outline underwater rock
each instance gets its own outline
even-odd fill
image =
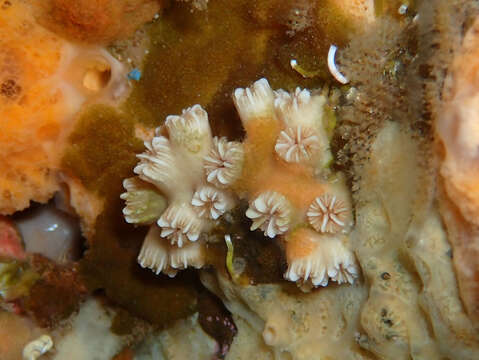
[[[367,293],[365,288],[357,283],[351,286],[330,286],[305,294],[298,290],[288,289],[276,284],[269,284],[252,286],[232,283],[228,278],[221,274],[211,275],[203,273],[202,280],[204,285],[219,296],[232,314],[235,322],[238,326],[238,332],[226,359],[248,359],[248,343],[258,352],[257,358],[271,359],[282,356],[293,359],[348,358],[361,357],[355,338],[358,315]]]
[[[14,218],[25,245],[25,251],[28,253],[36,253],[41,254],[53,261],[60,263],[65,263],[77,260],[80,258],[82,252],[83,240],[80,233],[79,221],[72,216],[57,209],[51,204],[45,205],[37,206],[22,213],[16,214]]]
[[[113,313],[111,309],[105,310],[98,300],[90,299],[82,305],[77,315],[72,318],[71,325],[71,329],[59,339],[55,341],[55,352],[53,359],[61,360],[66,359],[76,360],[91,359],[110,359],[122,349],[123,345],[123,341],[121,337],[114,334],[110,331],[113,318]]]
[[[156,334],[152,334],[141,344],[135,348],[135,359],[142,360],[171,359],[190,359],[194,360],[213,359],[218,346],[215,340],[210,337],[200,326],[198,312],[186,318],[176,322],[166,330]]]

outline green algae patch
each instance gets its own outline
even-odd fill
[[[125,105],[126,112],[149,127],[161,125],[167,115],[181,113],[182,109],[200,103],[208,112],[214,133],[234,138],[242,135],[241,123],[234,109],[231,94],[235,88],[248,86],[260,77],[266,77],[273,88],[282,88],[290,90],[298,86],[316,89],[331,79],[326,62],[327,51],[331,42],[342,44],[348,33],[342,23],[329,12],[319,14],[312,8],[305,30],[288,36],[289,20],[283,14],[290,14],[295,6],[295,1],[265,0],[257,4],[248,0],[217,0],[209,3],[206,11],[192,13],[187,4],[175,4],[164,12],[163,16],[149,27],[150,43],[149,53],[144,61],[141,79],[135,86]],[[306,79],[291,67],[290,62],[295,58],[301,66],[318,74],[314,78]],[[325,26],[336,29],[331,35],[325,36]]]
[[[73,132],[69,138],[69,145],[62,160],[63,170],[78,178],[87,189],[104,196],[118,193],[122,180],[130,175],[137,160],[135,154],[143,151],[143,142],[134,136],[134,120],[130,119],[111,107],[104,105],[93,105],[85,110],[81,115]]]
[[[20,262],[15,260],[0,259],[0,301],[3,300],[10,301],[29,294],[31,288],[40,276],[29,268],[27,263]]]
[[[88,190],[94,192],[104,199],[105,207],[96,222],[94,235],[88,239],[89,247],[79,265],[79,272],[90,292],[101,291],[111,300],[134,315],[160,326],[165,326],[172,321],[186,316],[195,310],[196,298],[195,275],[190,272],[183,272],[173,279],[153,274],[150,270],[142,269],[137,263],[136,259],[147,230],[146,227],[136,228],[125,222],[122,212],[123,202],[119,197],[123,191],[122,180],[132,175],[132,170],[137,161],[135,154],[143,151],[143,144],[134,134],[134,120],[105,105],[96,105],[87,109],[81,114],[76,127],[70,137],[69,144],[62,162],[64,171],[79,179]]]
[[[141,79],[131,94],[126,106],[130,113],[148,125],[159,125],[167,115],[181,113],[182,109],[198,103],[204,106],[210,103],[229,77],[232,70],[243,65],[247,68],[257,65],[263,57],[267,36],[265,32],[251,38],[248,21],[240,15],[245,13],[244,1],[230,1],[219,0],[210,3],[206,12],[191,12],[188,4],[177,4],[167,11],[161,19],[151,26],[150,33],[151,40],[150,53],[146,58]],[[230,93],[226,92],[228,99]]]
[[[146,232],[147,228],[134,228],[124,222],[121,212],[121,204],[118,200],[97,219],[96,232],[90,242],[91,244],[84,259],[80,262],[80,270],[90,291],[102,290],[107,297],[134,315],[160,326],[164,326],[177,319],[185,317],[195,310],[196,300],[195,276],[190,272],[186,271],[179,274],[173,279],[160,275],[156,275],[150,270],[141,268],[138,264],[136,259]]]

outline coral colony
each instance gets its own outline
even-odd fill
[[[260,229],[268,240],[284,242],[288,267],[284,277],[299,284],[309,283],[315,286],[326,286],[329,281],[353,283],[359,271],[349,244],[348,234],[353,226],[349,192],[340,173],[335,173],[328,167],[332,159],[323,111],[326,97],[297,88],[292,94],[283,90],[273,91],[266,79],[259,79],[250,88],[234,90],[233,100],[247,134],[242,143],[212,136],[206,111],[198,104],[184,110],[180,116],[168,116],[164,125],[156,129],[156,135],[149,141],[145,141],[146,150],[137,156],[140,161],[133,170],[138,176],[124,180],[125,193],[120,196],[127,201],[123,211],[127,222],[151,226],[138,257],[139,264],[157,273],[165,273],[172,277],[180,270],[190,267],[200,268],[205,265],[206,244],[209,240],[208,235],[217,225],[220,218],[238,204],[239,200],[246,200],[250,203],[245,215],[251,220],[251,232]]]

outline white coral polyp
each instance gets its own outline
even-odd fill
[[[277,109],[282,113],[288,113],[292,111],[298,111],[303,106],[307,105],[311,100],[311,94],[309,90],[297,87],[294,93],[287,92],[281,89],[274,91],[275,99],[274,104],[276,109]]]
[[[348,207],[344,202],[340,200],[334,195],[326,193],[316,198],[308,209],[307,214],[308,221],[315,230],[322,233],[336,233],[341,231],[346,232],[349,225],[348,220],[350,217],[350,211]]]
[[[172,205],[165,211],[157,222],[158,225],[161,229],[161,237],[168,239],[172,245],[176,245],[180,247],[189,242],[197,241],[202,231],[204,224],[190,205],[183,204],[181,205]]]
[[[286,273],[284,275],[285,279],[295,282],[306,282],[310,281],[315,286],[327,286],[330,280],[339,284],[346,283],[353,284],[359,273],[359,270],[352,252],[343,245],[342,242],[334,238],[322,238],[315,244],[316,248],[307,256],[296,259],[290,259]]]
[[[137,224],[150,224],[154,222],[159,218],[166,207],[166,199],[151,185],[143,181],[138,177],[131,177],[133,178],[128,178],[123,181],[123,186],[127,191],[120,195],[121,199],[125,200],[126,204],[123,210],[123,214],[125,218],[126,222]]]
[[[179,270],[185,269],[190,266],[196,268],[200,268],[205,264],[204,245],[198,242],[188,244],[181,248],[170,245],[161,238],[161,231],[157,226],[152,225],[145,239],[138,257],[138,263],[144,268],[148,268],[157,274],[164,273],[171,277],[175,276]]]
[[[209,143],[211,135],[207,112],[199,105],[195,105],[182,111],[182,115],[171,115],[166,118],[165,124],[172,143],[179,148],[187,149],[190,153],[197,153],[206,147]]]
[[[216,137],[213,140],[213,145],[208,155],[204,159],[204,168],[208,182],[218,187],[223,187],[232,185],[241,175],[244,153],[242,144],[238,142],[230,142],[224,137],[220,138]]]
[[[282,131],[280,133],[276,142],[275,149],[276,153],[285,161],[291,163],[297,163],[306,162],[312,159],[315,153],[317,153],[320,149],[319,137],[317,135],[311,128],[299,126],[294,127],[289,127]]]
[[[197,212],[200,217],[207,218],[215,220],[217,219],[232,208],[235,203],[230,195],[223,191],[210,186],[201,186],[194,194],[191,203],[197,211]]]
[[[233,100],[244,126],[249,120],[273,116],[274,114],[274,93],[266,79],[263,78],[256,81],[251,87],[243,89],[244,88],[237,88],[233,94]]]
[[[323,113],[323,107],[326,102],[325,97],[320,95],[313,95],[306,89],[301,90],[298,86],[293,94],[280,89],[274,92],[275,97],[274,104],[276,113],[286,126],[303,126],[313,128],[322,128],[321,120]]]
[[[145,141],[144,144],[147,150],[137,156],[141,161],[135,166],[134,171],[143,180],[151,183],[157,186],[159,189],[168,194],[173,192],[179,175],[176,170],[175,164],[176,166],[175,158],[171,149],[170,142],[166,137],[160,136],[156,136],[151,141]]]
[[[157,274],[162,272],[167,273],[171,276],[173,276],[177,273],[174,271],[169,271],[169,261],[168,252],[169,244],[161,239],[160,229],[154,225],[153,225],[147,235],[142,245],[142,247],[138,256],[138,263],[144,268],[150,269]]]
[[[193,267],[198,269],[202,267],[205,263],[204,248],[203,244],[196,242],[180,248],[173,247],[170,252],[170,264],[173,269],[178,270],[182,270],[188,267]]]
[[[246,212],[247,217],[253,220],[251,228],[252,231],[260,228],[266,236],[273,238],[277,235],[283,234],[289,230],[291,221],[292,207],[289,201],[282,195],[273,191],[269,191],[262,193],[251,202],[249,207]]]

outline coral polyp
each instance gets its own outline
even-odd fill
[[[257,81],[249,88],[243,89],[244,88],[239,88],[234,91],[233,98],[236,108],[244,125],[250,120],[254,120],[254,119],[271,117],[273,112],[274,94],[266,79],[263,78]]]
[[[175,276],[179,270],[185,269],[189,266],[197,268],[201,268],[204,264],[204,248],[200,242],[190,243],[181,247],[170,244],[162,237],[160,228],[152,225],[146,237],[138,258],[138,263],[144,268],[148,268],[157,274],[164,273],[171,277]]]
[[[186,243],[190,241],[192,242],[197,241],[202,229],[202,222],[199,220],[194,211],[190,206],[183,204],[179,206],[171,206],[165,211],[157,222],[158,225],[161,229],[161,237],[168,239],[172,245],[176,245],[181,248]]]
[[[291,219],[292,207],[287,199],[282,195],[276,192],[269,191],[261,194],[251,202],[250,206],[246,212],[246,216],[253,221],[251,228],[252,231],[258,228],[264,231],[265,236],[272,238],[279,234],[283,234],[288,231],[291,223]]]
[[[191,204],[197,209],[199,216],[209,218],[215,220],[222,216],[225,212],[230,210],[234,206],[234,202],[230,195],[225,192],[210,186],[203,186],[196,191],[194,195]]]
[[[329,281],[333,281],[339,284],[346,283],[353,283],[359,271],[352,253],[345,246],[340,238],[322,236],[310,229],[301,228],[294,232],[291,236],[287,244],[286,252],[289,265],[285,274],[285,278],[292,281],[298,281],[305,282],[309,279],[314,286],[327,286]]]
[[[284,278],[299,284],[310,283],[314,286],[326,286],[331,280],[340,283],[352,283],[359,273],[346,234],[351,228],[351,211],[349,207],[349,193],[341,173],[333,173],[328,167],[331,157],[323,112],[326,99],[323,95],[298,88],[292,93],[282,90],[273,91],[265,78],[255,82],[250,88],[234,90],[233,100],[246,132],[246,137],[242,142],[230,141],[225,137],[212,138],[207,114],[199,104],[185,110],[181,114],[168,116],[163,127],[156,129],[156,136],[145,142],[146,151],[136,156],[141,160],[134,170],[141,180],[152,185],[167,198],[169,205],[151,228],[141,250],[139,262],[144,267],[173,276],[180,270],[189,266],[200,267],[204,265],[204,256],[209,233],[215,229],[218,219],[236,207],[238,200],[246,200],[250,204],[244,215],[251,220],[250,231],[260,229],[268,241],[284,242],[289,266]],[[141,196],[135,195],[129,181],[124,183],[127,191],[122,197],[128,201],[124,212],[129,222],[132,214],[152,214],[157,210],[136,202]],[[143,197],[150,200],[144,188]],[[148,200],[148,204],[154,205],[155,201]],[[130,208],[137,205],[138,210]]]
[[[317,197],[310,206],[307,213],[308,220],[311,226],[317,231],[323,233],[335,233],[341,230],[346,231],[349,210],[345,204],[334,195],[324,194],[324,195]]]
[[[219,187],[230,186],[238,179],[241,174],[244,152],[241,143],[237,142],[229,141],[224,137],[220,138],[216,137],[213,140],[213,146],[209,153],[204,160],[204,167],[207,177],[207,181],[214,185]]]
[[[126,203],[123,212],[125,219],[128,223],[145,224],[150,224],[156,221],[166,207],[166,200],[154,187],[143,181],[137,177],[132,178],[128,178],[123,181],[123,186],[128,191],[120,196]]]
[[[310,128],[302,128],[299,126],[294,128],[289,127],[285,130],[281,131],[275,146],[275,150],[279,156],[288,162],[302,162],[310,160],[313,154],[319,150],[319,139]]]

